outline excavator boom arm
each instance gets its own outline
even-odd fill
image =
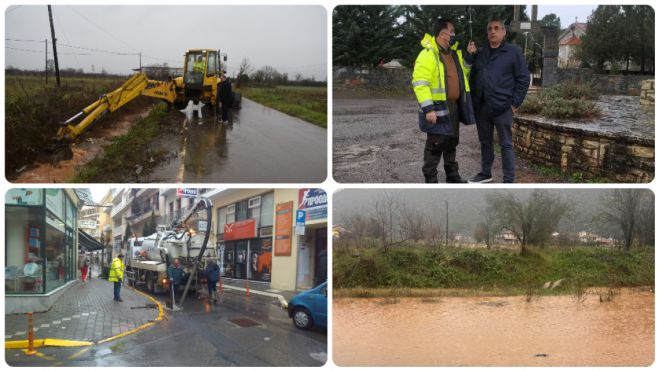
[[[85,108],[79,113],[63,123],[63,125],[58,132],[57,140],[62,141],[73,141],[93,124],[98,119],[108,112],[113,112],[138,97],[142,95],[158,98],[173,103],[176,98],[175,85],[173,81],[169,81],[165,82],[161,81],[149,80],[145,74],[141,73],[136,73],[120,87],[109,93],[103,95],[97,100]],[[82,116],[83,117],[78,124],[73,123]]]

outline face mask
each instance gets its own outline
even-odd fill
[[[453,45],[455,43],[456,35],[454,34],[450,34],[449,45]]]

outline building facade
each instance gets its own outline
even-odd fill
[[[6,191],[5,200],[5,313],[24,313],[30,311],[38,312],[48,310],[57,297],[77,279],[78,265],[78,224],[79,212],[82,202],[74,190],[68,189],[36,189],[19,188]]]

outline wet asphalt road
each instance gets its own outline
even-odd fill
[[[342,183],[424,183],[424,178],[421,170],[423,163],[423,152],[427,135],[419,130],[417,114],[418,106],[412,97],[406,98],[360,99],[333,99],[333,176],[336,181]],[[460,143],[457,148],[457,160],[462,178],[466,179],[475,175],[480,171],[480,146],[475,125],[460,125]],[[517,182],[547,182],[539,174],[535,174],[523,160],[516,158]],[[495,153],[496,157],[492,170],[494,182],[503,182],[500,154],[496,148]],[[442,159],[439,166],[439,183],[445,182]]]
[[[203,109],[203,119],[181,116],[183,130],[161,135],[155,145],[160,149],[169,153],[169,160],[159,166],[142,181],[153,182],[161,181],[185,183],[319,183],[324,181],[327,176],[327,130],[243,98],[241,110],[233,110],[231,125],[216,123],[211,111]]]
[[[323,328],[306,331],[298,330],[275,300],[254,295],[248,298],[242,293],[226,290],[218,304],[210,305],[189,296],[183,311],[173,312],[166,310],[164,319],[150,328],[107,343],[90,347],[87,351],[77,355],[83,348],[38,348],[48,359],[36,356],[28,357],[11,350],[5,352],[6,360],[13,366],[110,366],[114,367],[131,366],[207,366],[212,367],[235,366],[322,366],[327,360],[327,332]],[[257,322],[257,326],[243,327],[229,321],[239,318],[246,318]],[[154,295],[163,304],[167,295]]]

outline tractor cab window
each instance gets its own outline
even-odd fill
[[[217,65],[217,52],[209,52],[209,57],[207,75],[210,76],[214,75],[218,72]]]
[[[203,84],[204,72],[206,68],[205,55],[201,52],[196,53],[188,53],[186,60],[186,67],[184,83],[188,84],[194,84],[199,85]]]

